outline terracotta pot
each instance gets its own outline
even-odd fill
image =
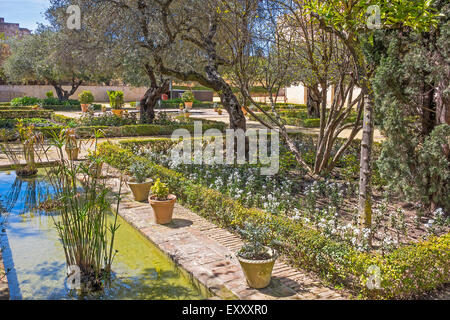
[[[167,224],[171,222],[173,213],[174,205],[176,201],[176,196],[172,194],[168,195],[168,200],[163,201],[157,200],[155,196],[150,196],[149,198],[149,202],[151,205],[153,209],[155,220],[156,223],[161,224]]]
[[[122,117],[123,111],[125,110],[121,109],[112,109],[112,113],[117,116],[120,117]]]
[[[275,250],[268,248],[268,252],[271,254],[272,258],[264,260],[252,260],[243,258],[236,254],[238,260],[240,264],[244,274],[247,280],[248,285],[253,288],[259,289],[267,287],[269,285],[274,264],[278,256],[277,252]]]
[[[188,108],[188,110],[191,109],[192,109],[193,103],[194,102],[184,102],[184,104],[187,110]]]
[[[134,196],[135,201],[144,201],[148,199],[150,189],[152,184],[149,182],[138,183],[134,182],[128,182],[128,186],[129,186]]]
[[[242,111],[245,117],[247,114],[247,110],[246,109],[242,107]]]
[[[78,159],[79,151],[80,148],[79,147],[69,148],[66,147],[65,149],[69,160],[76,160]]]
[[[84,112],[88,112],[89,104],[81,104],[81,111]]]
[[[217,112],[220,116],[222,114],[222,110],[219,109]]]

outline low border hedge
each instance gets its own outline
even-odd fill
[[[167,125],[145,124],[140,125],[127,125],[118,127],[104,126],[83,126],[74,128],[76,133],[79,138],[91,138],[96,130],[102,130],[106,138],[107,137],[123,137],[146,136],[150,136],[171,135],[175,129],[187,129],[191,134],[194,133],[194,124],[181,124]],[[58,134],[65,127],[61,126],[62,127],[42,127],[36,129],[43,133],[45,137],[51,137],[54,133]],[[218,129],[223,132],[226,128],[227,124],[218,122],[216,123],[203,123],[202,128],[203,132],[209,129]]]
[[[154,163],[144,157],[136,156],[131,151],[109,143],[104,143],[99,146],[99,151],[105,162],[122,171],[126,172],[132,163],[140,162],[147,166],[154,178],[161,178],[177,196],[181,203],[220,226],[233,230],[237,227],[242,227],[244,222],[251,217],[268,226],[272,232],[281,242],[277,249],[293,264],[299,267],[317,272],[321,276],[332,282],[343,284],[365,297],[382,299],[391,298],[410,298],[450,282],[449,264],[450,258],[450,234],[446,234],[440,237],[432,237],[426,241],[406,245],[384,256],[374,253],[365,253],[359,252],[343,243],[337,242],[323,236],[320,232],[281,216],[272,215],[262,210],[246,208],[236,201],[215,190],[192,182],[180,173]],[[371,275],[368,272],[370,266],[377,266],[381,273],[381,289],[369,290],[366,284]]]
[[[52,111],[41,110],[23,109],[10,109],[8,110],[0,110],[0,118],[6,119],[25,118],[38,118],[51,119],[52,117]]]

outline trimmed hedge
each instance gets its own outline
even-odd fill
[[[48,110],[59,111],[81,111],[81,109],[80,105],[42,105],[41,107],[44,109]],[[93,104],[92,106],[94,110],[99,111],[97,110],[101,110],[101,104]]]
[[[179,107],[180,103],[176,102],[167,102],[161,101],[161,105],[160,107],[158,106],[155,107],[156,110],[165,109],[179,109]],[[212,108],[214,107],[214,103],[212,102],[194,102],[192,109],[193,108],[199,109],[202,108]]]
[[[88,138],[92,137],[95,131],[99,130],[103,131],[105,137],[123,137],[146,136],[150,136],[171,135],[175,129],[187,129],[191,134],[194,133],[194,124],[182,124],[166,125],[144,124],[142,125],[127,125],[118,127],[102,126],[87,126],[75,127],[75,132],[79,138]],[[63,128],[63,126],[59,127],[45,127],[37,128],[47,137],[51,137],[54,133],[58,134]],[[227,126],[225,123],[218,123],[213,124],[203,123],[202,128],[203,132],[209,129],[218,129],[223,132]]]
[[[450,281],[449,265],[450,257],[450,234],[446,234],[440,237],[433,237],[425,241],[404,246],[384,256],[373,253],[361,253],[347,245],[327,238],[318,231],[284,217],[272,215],[262,210],[245,208],[240,203],[217,191],[192,182],[182,174],[154,163],[143,157],[137,156],[130,151],[109,143],[104,143],[99,146],[100,154],[106,163],[126,173],[131,164],[139,162],[145,165],[154,178],[161,178],[177,196],[181,203],[218,225],[234,231],[236,227],[242,227],[244,222],[250,218],[269,227],[273,235],[282,242],[276,248],[294,265],[317,272],[321,276],[335,283],[343,284],[366,297],[383,299],[390,298],[410,298],[440,286]],[[370,276],[368,269],[372,266],[377,266],[381,272],[381,290],[371,290],[367,288],[366,283]]]
[[[52,112],[50,111],[41,110],[23,109],[12,109],[8,110],[0,110],[0,118],[6,119],[27,118],[38,118],[51,119],[52,117]]]

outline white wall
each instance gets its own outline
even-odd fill
[[[91,91],[94,96],[95,102],[109,102],[109,100],[106,92],[112,90],[124,91],[124,99],[126,102],[135,101],[139,101],[148,88],[142,87],[114,86],[80,86],[71,98],[72,99],[78,99],[78,94],[85,90]],[[28,96],[42,98],[46,98],[46,92],[53,91],[55,98],[57,96],[53,86],[45,85],[0,85],[0,102],[7,102],[16,97]],[[70,86],[63,86],[64,89],[70,89]]]

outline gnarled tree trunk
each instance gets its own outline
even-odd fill
[[[154,71],[154,69],[149,64],[145,64],[145,69],[151,83],[150,87],[146,92],[143,97],[140,101],[140,119],[142,123],[152,123],[155,118],[155,113],[154,108],[163,93],[168,91],[170,82],[169,79],[161,79],[160,85],[158,85]]]
[[[57,95],[59,100],[61,101],[65,101],[69,100],[70,96],[71,96],[75,93],[78,88],[82,83],[82,80],[81,80],[77,82],[72,82],[71,89],[69,90],[65,90],[63,89],[61,84],[53,82],[50,82],[55,89]]]

